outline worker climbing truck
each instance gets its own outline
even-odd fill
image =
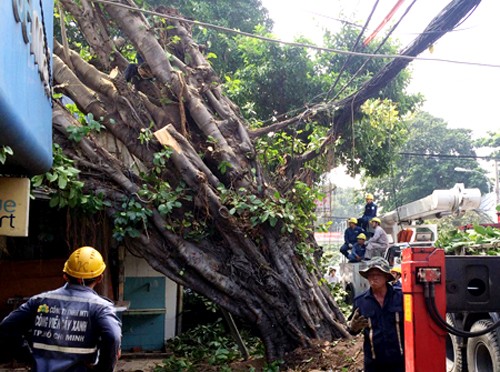
[[[500,257],[486,256],[492,245],[478,245],[468,247],[467,252],[454,250],[443,257],[444,284],[446,288],[442,295],[447,298],[442,300],[446,307],[446,315],[441,323],[437,313],[430,305],[418,310],[429,315],[429,323],[433,323],[435,327],[441,327],[446,339],[446,372],[500,372],[500,331],[497,327],[500,323],[500,286],[493,285],[500,282]],[[424,251],[433,248],[438,236],[437,226],[423,223],[427,220],[439,218],[449,215],[460,215],[467,211],[479,208],[481,196],[479,189],[466,189],[463,184],[457,184],[450,190],[436,190],[430,195],[422,199],[403,205],[392,211],[379,216],[391,243],[386,253],[386,259],[393,265],[400,265],[403,256],[407,257],[411,254],[401,254],[405,251]],[[365,263],[346,263],[340,263],[340,281],[346,291],[350,300],[368,288],[368,284],[358,273]],[[432,343],[433,333],[425,334],[417,329],[414,335],[405,335],[405,337],[424,337],[426,344]],[[415,282],[419,281],[418,273],[407,271]],[[409,357],[415,358],[416,354],[408,351]],[[425,305],[433,302],[426,297]],[[418,313],[415,308],[412,313]]]

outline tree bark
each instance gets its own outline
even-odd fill
[[[89,1],[60,0],[63,9],[74,18],[93,55],[92,62],[85,61],[76,50],[67,52],[57,41],[54,50],[54,84],[86,114],[91,113],[105,128],[104,132],[90,134],[77,143],[68,140],[68,128],[81,125],[59,101],[54,106],[54,138],[80,169],[88,191],[105,195],[112,202],[107,211],[111,219],[125,200],[135,199],[150,216],[139,238],[125,238],[127,248],[145,258],[152,267],[178,283],[204,295],[234,315],[251,323],[259,330],[269,360],[277,359],[298,346],[309,346],[313,339],[335,339],[347,337],[344,318],[328,289],[321,281],[321,272],[304,254],[303,247],[312,250],[317,247],[311,233],[307,237],[284,229],[284,222],[251,224],[251,213],[237,217],[230,213],[226,191],[263,200],[276,200],[275,193],[285,194],[285,186],[300,173],[305,163],[317,155],[309,153],[301,154],[288,163],[286,172],[276,176],[276,184],[266,178],[257,159],[253,140],[267,130],[250,132],[237,107],[224,95],[210,66],[191,37],[189,24],[169,19],[166,24],[148,19],[139,12],[107,3],[99,4]],[[337,106],[341,109],[321,151],[327,151],[327,144],[349,126],[350,110],[355,110],[410,62],[397,59],[389,64],[357,93],[345,100],[317,106],[300,116],[274,126],[274,130],[282,129]],[[434,38],[419,39],[406,53],[416,55],[462,19],[477,2],[461,0],[452,2],[439,18],[448,24],[434,33]],[[133,84],[125,81],[123,75],[128,64],[112,37],[117,31],[131,43],[146,62],[138,67],[151,72],[153,79],[137,78]],[[147,189],[155,196],[167,183],[171,190],[181,190],[176,197],[180,205],[165,215],[154,201],[140,197],[141,190]],[[172,153],[159,167],[154,161],[165,145]],[[139,137],[150,131],[157,135],[148,141],[139,141]],[[143,175],[159,175],[152,181]],[[133,2],[122,0],[122,4],[134,6]],[[227,170],[222,172],[221,164],[227,164]],[[162,9],[168,15],[173,11]],[[451,11],[455,17],[447,17]]]

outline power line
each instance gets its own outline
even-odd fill
[[[363,26],[352,21],[334,17],[305,9],[302,9],[303,12],[307,13],[323,18],[336,21],[362,30]],[[401,32],[397,35],[421,35],[434,33],[434,31],[425,31],[421,32]],[[470,30],[475,27],[465,27],[463,28],[455,28],[447,32],[450,33]],[[367,28],[368,31],[374,31],[370,28]]]
[[[237,30],[204,22],[177,17],[157,12],[145,10],[108,0],[89,0],[92,2],[106,4],[140,12],[146,14],[154,15],[162,18],[180,21],[195,25],[244,36],[269,42],[310,49],[321,51],[362,57],[373,58],[399,59],[412,60],[440,62],[482,67],[500,68],[500,65],[495,64],[453,60],[436,58],[403,55],[383,54],[375,54],[342,50],[338,49],[321,47],[310,44],[295,42],[290,42]]]
[[[500,158],[495,157],[491,156],[466,155],[461,155],[439,154],[431,154],[421,153],[403,152],[399,152],[400,155],[408,156],[423,157],[448,158],[446,159],[478,159],[491,160],[500,161]]]

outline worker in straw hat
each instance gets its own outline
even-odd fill
[[[30,347],[35,364],[33,371],[113,371],[120,353],[121,331],[121,323],[116,315],[111,301],[98,295],[93,288],[102,281],[106,266],[100,253],[94,248],[86,246],[75,250],[64,264],[63,276],[67,283],[61,288],[33,296],[25,303],[6,317],[0,324],[0,340],[20,340],[31,328]]]
[[[353,335],[362,331],[364,335],[364,372],[404,372],[404,340],[402,292],[394,289],[390,283],[394,279],[387,261],[380,257],[376,257],[367,262],[366,267],[359,270],[360,275],[369,281],[370,288],[354,299],[353,312],[349,324],[349,330]]]

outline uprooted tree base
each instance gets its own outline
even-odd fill
[[[79,176],[84,183],[81,192],[105,198],[105,211],[115,224],[115,233],[129,250],[144,257],[152,267],[181,285],[191,288],[255,327],[264,343],[268,360],[280,359],[285,353],[298,347],[311,348],[317,339],[337,339],[347,337],[343,316],[325,285],[321,285],[320,276],[311,254],[316,246],[311,231],[299,229],[307,217],[294,214],[302,201],[295,188],[297,181],[312,182],[315,175],[304,167],[306,162],[324,153],[343,132],[349,130],[351,112],[376,93],[405,67],[411,60],[397,58],[352,96],[342,101],[319,106],[287,122],[288,126],[306,122],[326,111],[335,114],[333,125],[319,150],[291,156],[275,174],[268,174],[260,162],[253,141],[268,132],[249,130],[237,107],[225,96],[211,67],[191,38],[190,24],[172,19],[158,21],[125,7],[89,1],[60,0],[61,8],[74,20],[92,55],[92,63],[82,58],[86,53],[71,49],[72,43],[64,40],[54,46],[53,71],[55,89],[71,99],[87,118],[87,123],[77,120],[61,101],[55,102],[53,114],[54,140],[80,171]],[[408,55],[417,55],[460,21],[475,5],[475,1],[455,0],[424,35],[403,52]],[[130,64],[112,37],[119,31],[144,59],[131,83],[125,82],[124,75]],[[67,190],[78,185],[58,182],[69,200],[80,194]],[[179,16],[173,10],[162,8],[163,14]],[[126,6],[135,6],[131,0],[120,0]],[[279,122],[271,130],[280,130]],[[53,175],[47,182],[53,187]]]
[[[332,342],[327,341],[315,340],[310,347],[304,348],[300,347],[293,351],[285,354],[280,365],[280,371],[293,372],[327,371],[336,372],[359,372],[364,369],[363,356],[363,336],[361,335],[349,340],[345,339]],[[255,371],[263,371],[268,364],[264,358],[255,358],[251,357],[249,360],[233,362],[227,365],[232,372],[247,372],[252,370],[253,367]],[[219,371],[221,366],[216,366],[200,363],[194,367],[194,370],[199,371],[215,372]]]

